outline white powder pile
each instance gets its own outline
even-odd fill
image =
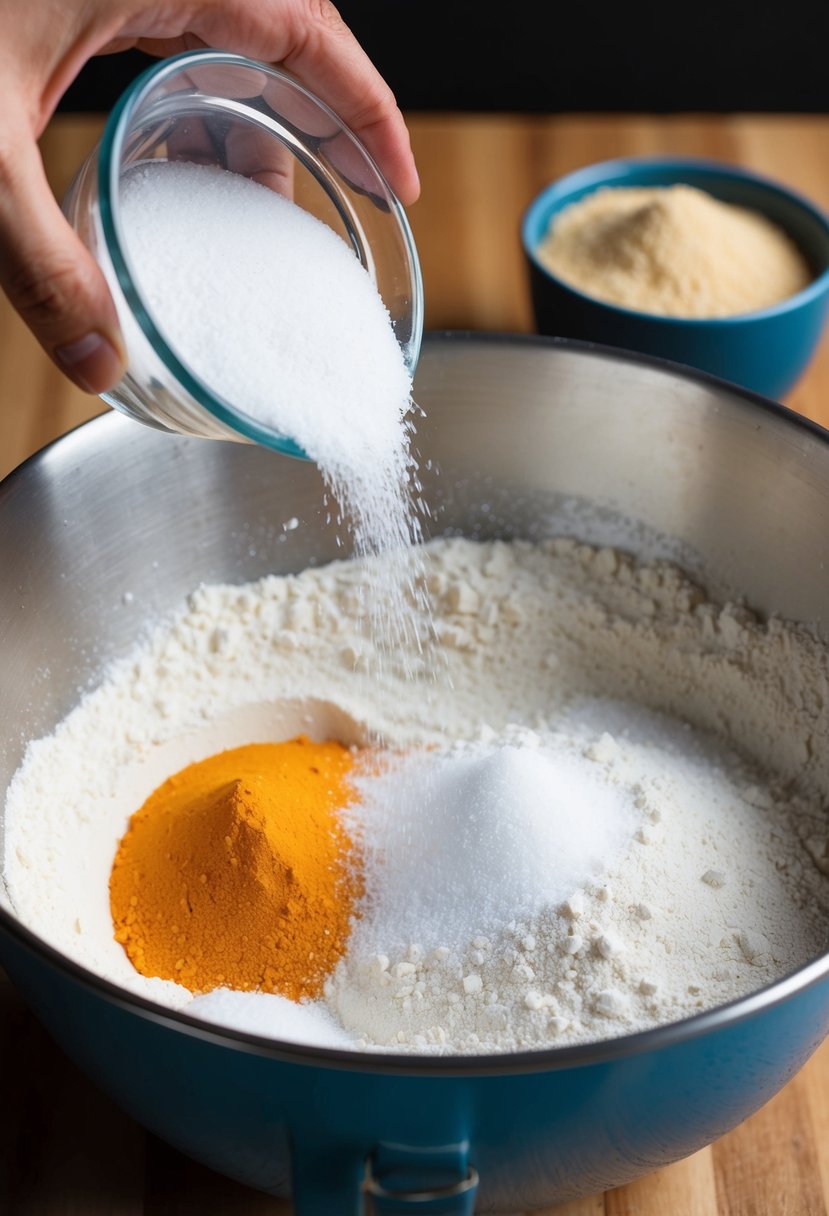
[[[369,910],[359,931],[361,953],[373,934],[372,949],[401,951],[414,942],[427,949],[449,945],[463,948],[477,935],[493,932],[516,917],[529,916],[558,903],[603,870],[633,831],[633,799],[626,800],[591,764],[564,748],[541,748],[534,733],[520,730],[513,741],[459,743],[448,751],[419,750],[391,760],[384,772],[356,780],[361,799],[346,816],[351,837],[362,842],[368,864]]]
[[[723,202],[692,186],[678,185],[667,187],[616,187],[599,189],[559,212],[537,251],[541,261],[560,278],[587,294],[618,305],[648,313],[688,318],[723,317],[769,307],[805,288],[813,277],[803,255],[786,233],[759,212]]]
[[[671,564],[641,564],[620,552],[561,540],[535,544],[450,540],[425,545],[423,573],[449,678],[439,697],[425,698],[429,670],[404,657],[388,663],[360,629],[355,606],[378,558],[342,562],[241,587],[205,586],[82,701],[50,737],[33,742],[9,791],[3,871],[9,898],[22,922],[63,952],[124,987],[212,1020],[302,1041],[435,1053],[499,1051],[604,1038],[667,1022],[755,990],[822,952],[829,937],[829,831],[824,810],[829,789],[829,663],[826,650],[802,629],[712,601]],[[292,737],[301,731],[354,744],[380,738],[390,751],[350,812],[366,849],[366,901],[346,952],[317,1006],[297,1006],[262,995],[218,992],[195,998],[177,984],[140,977],[113,938],[107,888],[110,863],[130,814],[163,778],[187,763],[240,743]]]
[[[348,516],[359,552],[375,552],[407,546],[416,527],[409,503],[411,378],[382,298],[352,249],[328,226],[292,202],[249,178],[214,167],[182,162],[152,162],[130,169],[121,182],[121,230],[134,279],[163,336],[182,362],[218,396],[266,430],[294,439],[320,468],[334,496]]]
[[[361,1045],[436,1051],[510,1050],[576,1041],[669,1021],[743,994],[826,945],[826,893],[817,916],[806,895],[823,884],[810,872],[802,883],[797,836],[786,842],[779,817],[785,811],[757,781],[757,774],[728,749],[674,721],[627,704],[590,700],[522,743],[516,767],[533,758],[569,756],[566,832],[561,853],[544,833],[528,831],[521,812],[507,819],[523,843],[506,846],[502,835],[478,844],[471,859],[463,855],[455,821],[465,805],[443,804],[439,823],[427,821],[432,848],[400,853],[400,812],[413,837],[418,829],[410,787],[384,791],[387,817],[374,822],[376,809],[368,802],[372,844],[366,911],[356,926],[348,955],[327,986],[328,1005]],[[617,803],[610,838],[592,837],[596,861],[591,875],[571,854],[585,827],[586,797],[601,783]],[[599,733],[603,724],[621,728],[618,734]],[[358,805],[352,812],[358,824],[365,818]]]

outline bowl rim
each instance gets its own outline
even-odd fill
[[[637,319],[645,323],[697,330],[749,325],[785,315],[808,305],[829,293],[829,214],[810,198],[779,180],[744,166],[701,156],[675,156],[666,154],[619,157],[587,164],[556,178],[534,196],[523,212],[520,223],[521,244],[526,257],[538,272],[557,286],[587,304],[627,319]],[[826,263],[823,270],[800,291],[764,308],[718,317],[679,317],[630,308],[589,294],[560,277],[537,256],[537,242],[531,239],[530,230],[546,212],[552,197],[561,196],[563,209],[572,193],[582,185],[587,185],[580,198],[606,186],[612,188],[614,184],[637,186],[635,179],[629,182],[617,181],[627,170],[656,169],[678,176],[672,184],[689,184],[682,175],[690,171],[698,171],[723,180],[741,182],[755,186],[798,207],[822,228],[827,244]]]
[[[556,1071],[585,1066],[600,1066],[631,1057],[678,1046],[715,1031],[728,1029],[778,1006],[829,978],[829,951],[744,996],[687,1017],[633,1033],[566,1046],[472,1055],[438,1055],[332,1048],[280,1040],[211,1023],[132,992],[84,967],[36,935],[0,903],[0,934],[6,933],[24,950],[39,957],[74,982],[113,1005],[156,1024],[218,1046],[297,1065],[332,1068],[341,1071],[417,1077],[478,1077]],[[777,401],[709,373],[656,356],[580,340],[541,335],[487,331],[450,330],[426,332],[425,346],[478,342],[483,346],[498,346],[557,349],[616,362],[640,364],[726,393],[829,446],[829,431]],[[32,454],[0,481],[0,510],[5,496],[18,494],[29,469],[47,461],[58,447],[69,447],[98,432],[135,426],[112,409],[81,423]]]

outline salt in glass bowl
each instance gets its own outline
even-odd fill
[[[348,244],[371,278],[385,306],[410,373],[416,368],[423,329],[423,289],[418,255],[404,210],[364,145],[327,105],[282,70],[231,53],[197,50],[163,60],[147,69],[122,95],[108,119],[100,142],[81,166],[63,202],[63,210],[102,268],[115,302],[127,350],[127,369],[120,383],[100,396],[122,413],[158,429],[197,436],[255,442],[294,456],[306,455],[292,438],[275,432],[214,391],[171,345],[136,281],[124,240],[120,203],[121,182],[126,172],[137,163],[165,159],[215,165],[260,181],[292,179],[292,200],[329,226]]]

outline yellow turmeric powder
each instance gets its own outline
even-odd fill
[[[285,742],[242,746],[195,763],[166,780],[133,816],[117,851],[110,877],[110,899],[115,935],[139,973],[178,982],[197,993],[218,987],[275,992],[295,1000],[319,997],[324,982],[343,953],[362,884],[360,860],[337,814],[356,796],[347,780],[354,760],[348,749],[335,741],[315,743],[304,736]]]

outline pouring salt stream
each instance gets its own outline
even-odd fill
[[[751,991],[826,947],[826,850],[822,803],[829,783],[809,694],[824,678],[826,655],[803,631],[710,600],[674,566],[564,539],[510,543],[444,537],[421,543],[412,434],[411,379],[382,305],[358,260],[322,226],[258,184],[203,165],[157,164],[133,170],[123,186],[123,223],[138,281],[169,341],[224,396],[297,441],[318,465],[353,537],[354,558],[244,586],[200,586],[173,619],[161,621],[48,738],[33,742],[8,794],[4,875],[19,918],[57,948],[125,988],[212,1021],[298,1042],[431,1053],[503,1051],[607,1037],[669,1021]],[[795,679],[802,683],[801,699],[780,692]]]

